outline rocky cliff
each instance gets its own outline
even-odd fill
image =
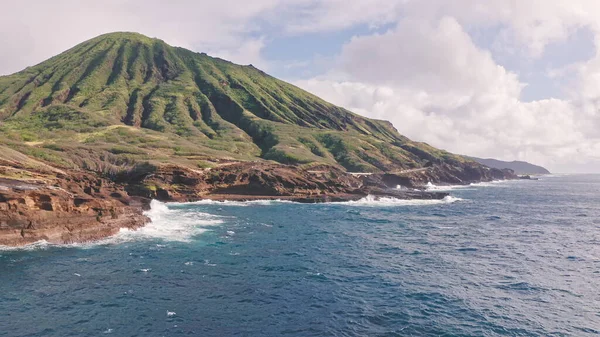
[[[55,243],[70,243],[97,240],[118,233],[121,228],[136,229],[150,220],[141,213],[147,203],[143,200],[129,197],[127,193],[104,180],[79,175],[57,180],[53,183],[38,181],[27,181],[8,179],[0,179],[0,245],[18,246],[42,240]]]
[[[503,178],[513,178],[510,172],[495,170],[479,171],[477,167],[451,171],[447,168],[434,166],[417,171],[391,173],[355,175],[335,167],[315,166],[309,168],[260,162],[226,164],[216,168],[198,170],[174,165],[153,166],[143,165],[110,180],[88,172],[74,171],[49,172],[47,168],[29,169],[15,165],[11,168],[13,176],[18,174],[22,178],[0,178],[0,245],[22,245],[41,240],[56,243],[69,243],[96,240],[116,234],[121,228],[135,229],[150,221],[143,214],[151,199],[166,201],[192,201],[202,199],[227,200],[282,199],[303,202],[322,202],[356,200],[368,195],[392,197],[404,199],[442,199],[447,193],[418,191],[428,181],[437,182],[465,183]],[[398,184],[411,189],[398,189]]]

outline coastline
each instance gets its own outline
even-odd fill
[[[195,170],[173,165],[168,165],[143,170],[133,170],[124,175],[109,179],[96,173],[84,171],[61,171],[62,173],[27,170],[29,179],[0,178],[0,245],[16,247],[26,245],[43,240],[53,244],[66,244],[98,241],[117,234],[123,228],[135,230],[152,221],[143,213],[150,208],[150,201],[154,199],[163,202],[191,202],[204,200],[229,201],[281,200],[302,203],[341,202],[357,201],[369,196],[375,199],[388,198],[403,200],[442,200],[450,195],[445,191],[427,191],[425,182],[445,183],[466,185],[476,182],[504,179],[515,179],[509,172],[493,171],[494,176],[484,171],[469,172],[470,176],[459,176],[443,167],[401,173],[375,173],[367,175],[354,175],[332,166],[319,170],[306,170],[298,167],[278,164],[253,162],[249,163],[238,163],[211,170]]]

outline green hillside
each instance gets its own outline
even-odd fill
[[[114,172],[141,162],[167,162],[193,167],[209,167],[222,160],[271,160],[287,164],[323,163],[342,166],[350,171],[375,172],[417,168],[434,163],[460,163],[466,159],[408,139],[400,135],[389,122],[365,118],[329,103],[299,88],[270,76],[252,66],[243,66],[181,48],[172,47],[160,40],[133,33],[110,33],[84,42],[61,54],[39,64],[12,75],[0,77],[0,143],[29,156],[66,168],[84,168],[99,172]]]

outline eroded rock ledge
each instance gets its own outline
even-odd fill
[[[447,193],[421,191],[417,190],[428,182],[439,183],[464,184],[473,182],[516,178],[512,172],[489,169],[478,166],[458,168],[450,166],[439,166],[401,172],[381,174],[350,174],[338,168],[329,166],[314,166],[309,169],[264,162],[237,162],[210,169],[198,170],[172,165],[153,166],[149,165],[140,166],[116,177],[107,178],[91,172],[82,171],[34,170],[17,167],[11,167],[27,178],[0,178],[0,245],[19,246],[42,240],[54,243],[72,243],[98,240],[115,234],[122,228],[138,228],[150,221],[142,212],[148,208],[151,199],[166,201],[193,201],[203,199],[228,200],[282,199],[309,203],[355,200],[371,195],[378,197],[393,197],[403,199],[443,199]]]
[[[123,191],[113,186],[103,186],[107,183],[101,179],[86,183],[97,184],[93,187],[84,185],[82,189],[72,180],[62,182],[70,186],[69,191],[63,188],[61,183],[55,184],[39,181],[25,181],[9,179],[0,179],[0,245],[19,246],[42,240],[55,243],[72,243],[98,240],[116,234],[122,228],[137,228],[147,223],[149,219],[141,213],[148,204],[144,199],[130,197]]]

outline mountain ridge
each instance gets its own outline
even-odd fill
[[[513,170],[517,174],[550,174],[550,171],[543,167],[538,165],[523,161],[503,161],[491,158],[486,158],[468,157],[481,164],[492,168],[501,169],[509,169]]]
[[[278,80],[251,66],[240,66],[227,61],[177,47],[170,47],[161,40],[149,38],[137,33],[109,33],[82,43],[44,62],[12,75],[0,77],[0,118],[6,126],[0,131],[9,132],[13,129],[30,137],[23,141],[52,143],[52,134],[39,135],[39,131],[65,129],[85,134],[86,128],[129,126],[144,131],[152,131],[179,136],[171,140],[170,148],[183,147],[217,156],[221,146],[227,146],[226,153],[236,159],[264,158],[287,164],[319,162],[343,166],[346,170],[376,172],[421,167],[429,161],[453,160],[461,163],[466,159],[405,138],[389,122],[365,118],[329,103],[288,83]],[[121,139],[118,144],[132,146]],[[94,140],[85,139],[91,146]]]

